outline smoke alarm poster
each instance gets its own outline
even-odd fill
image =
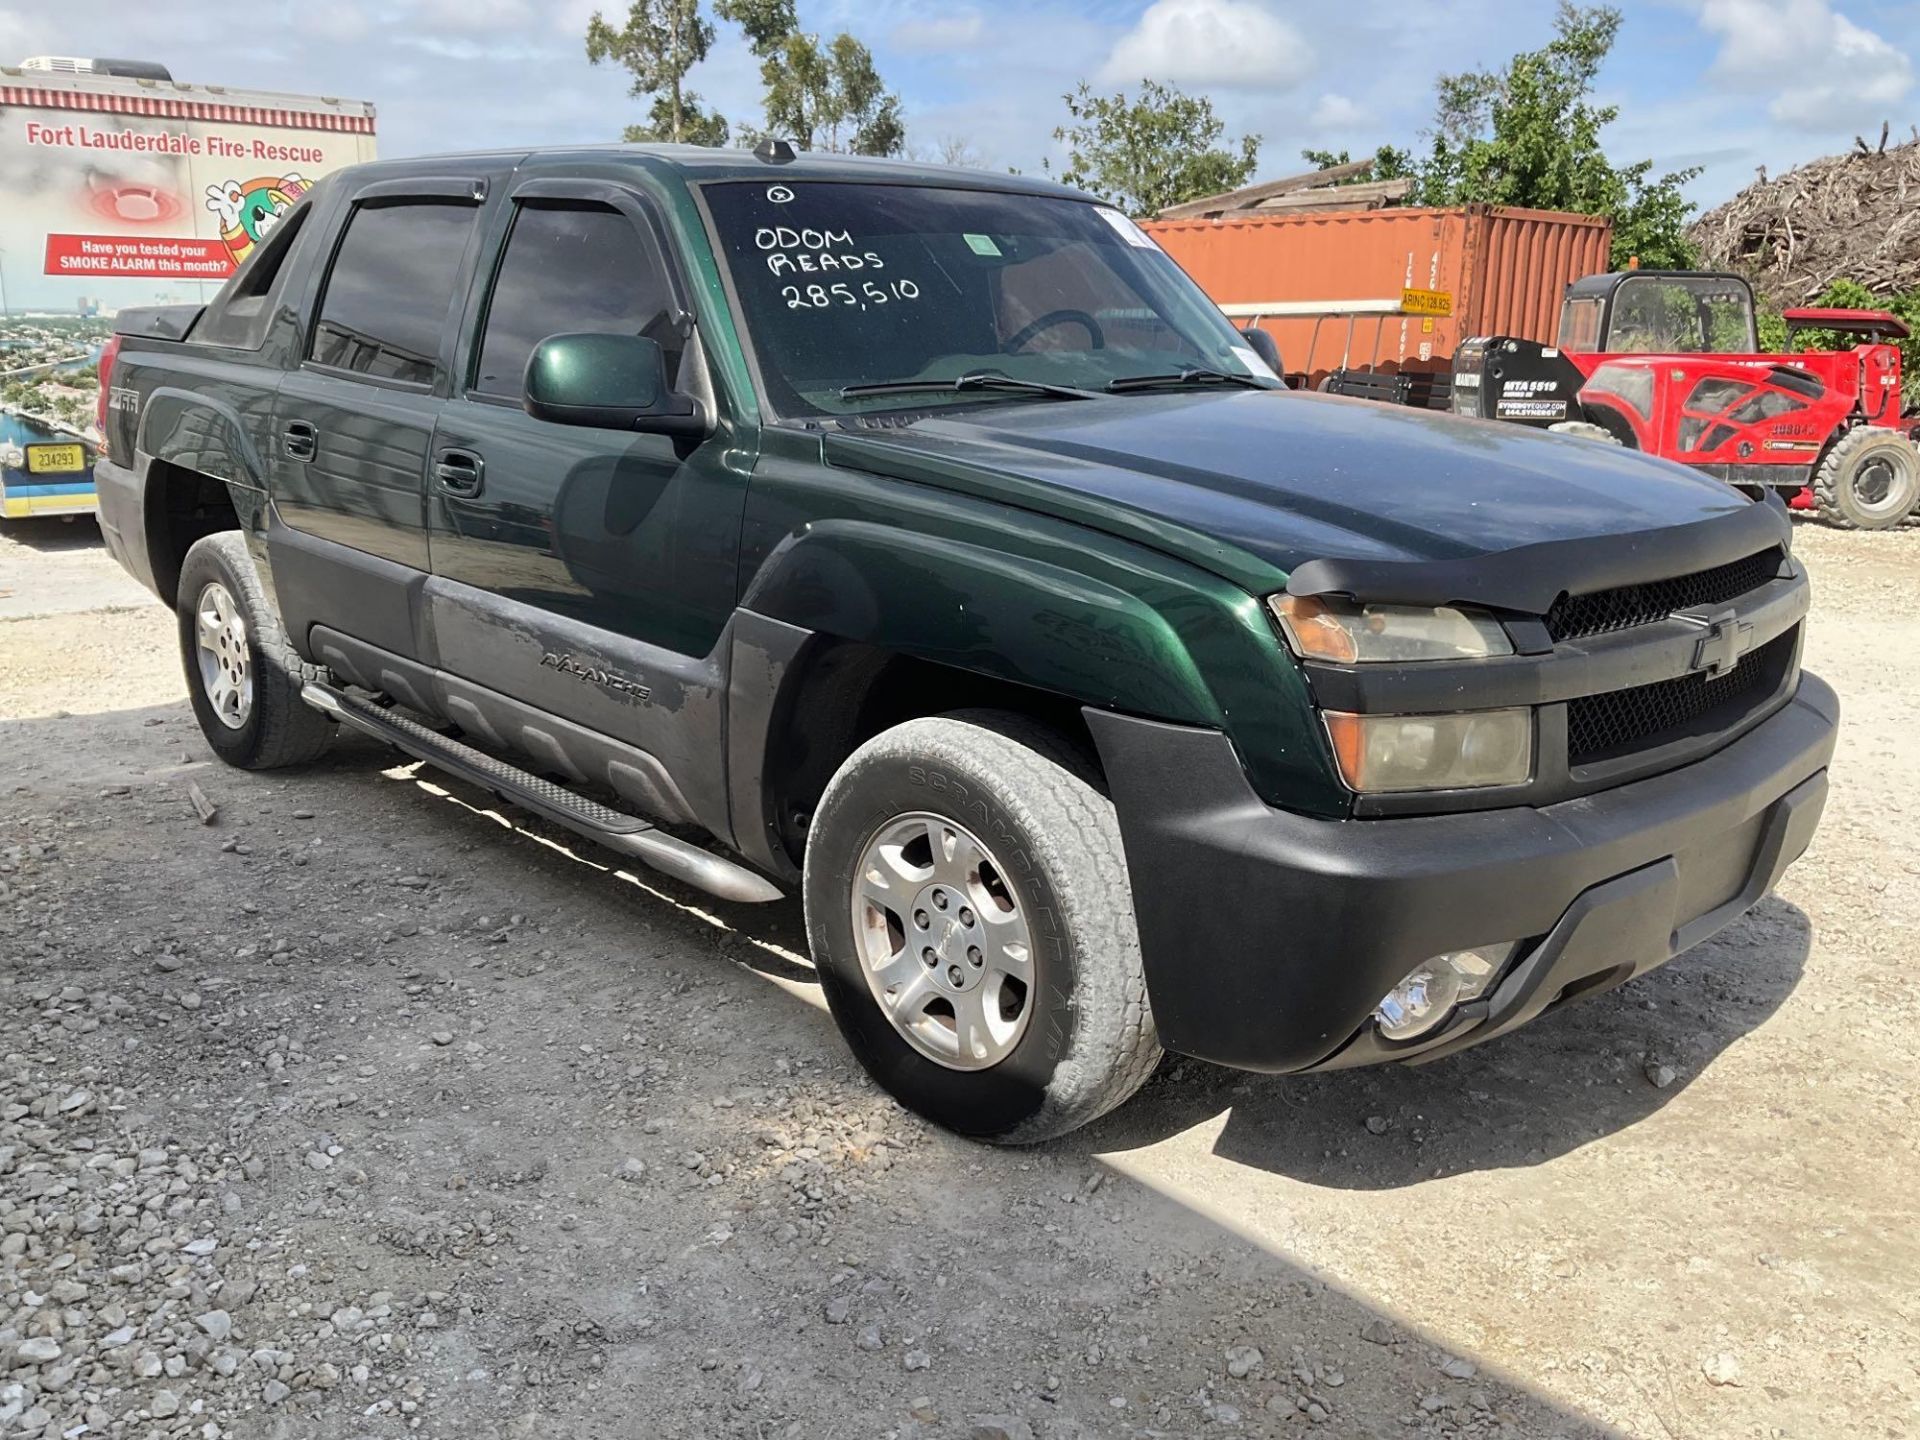
[[[0,212],[0,262],[11,307],[66,310],[202,299],[226,279],[318,179],[335,168],[374,158],[373,120],[366,107],[312,112],[290,97],[197,91],[198,99],[149,97],[0,83],[0,190],[10,201]]]

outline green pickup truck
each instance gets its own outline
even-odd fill
[[[124,313],[102,369],[101,523],[117,559],[174,609],[195,713],[214,752],[246,769],[305,762],[346,724],[724,900],[764,903],[798,890],[824,995],[858,1059],[902,1103],[961,1133],[1011,1143],[1060,1135],[1121,1103],[1170,1050],[1253,1071],[1286,1072],[1443,1057],[1665,962],[1749,909],[1811,840],[1838,723],[1833,691],[1799,667],[1809,588],[1782,508],[1617,447],[1286,390],[1264,337],[1240,333],[1127,217],[1065,187],[971,171],[810,155],[773,143],[751,154],[661,146],[451,156],[342,170],[286,215],[211,304]]]

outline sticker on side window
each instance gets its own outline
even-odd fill
[[[1130,219],[1117,210],[1106,206],[1098,206],[1095,211],[1129,244],[1141,248],[1158,248],[1153,240]]]

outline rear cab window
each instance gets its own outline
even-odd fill
[[[245,350],[257,350],[263,345],[286,277],[300,270],[287,262],[313,210],[312,198],[305,198],[277,220],[212,300],[190,336],[195,342]]]

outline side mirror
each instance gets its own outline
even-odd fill
[[[1249,348],[1279,377],[1284,380],[1285,372],[1281,354],[1277,344],[1272,335],[1258,325],[1245,327],[1241,332]]]
[[[524,380],[523,407],[530,416],[552,423],[689,436],[705,435],[710,427],[696,399],[669,389],[663,352],[657,341],[643,336],[579,333],[550,336],[532,350]]]

